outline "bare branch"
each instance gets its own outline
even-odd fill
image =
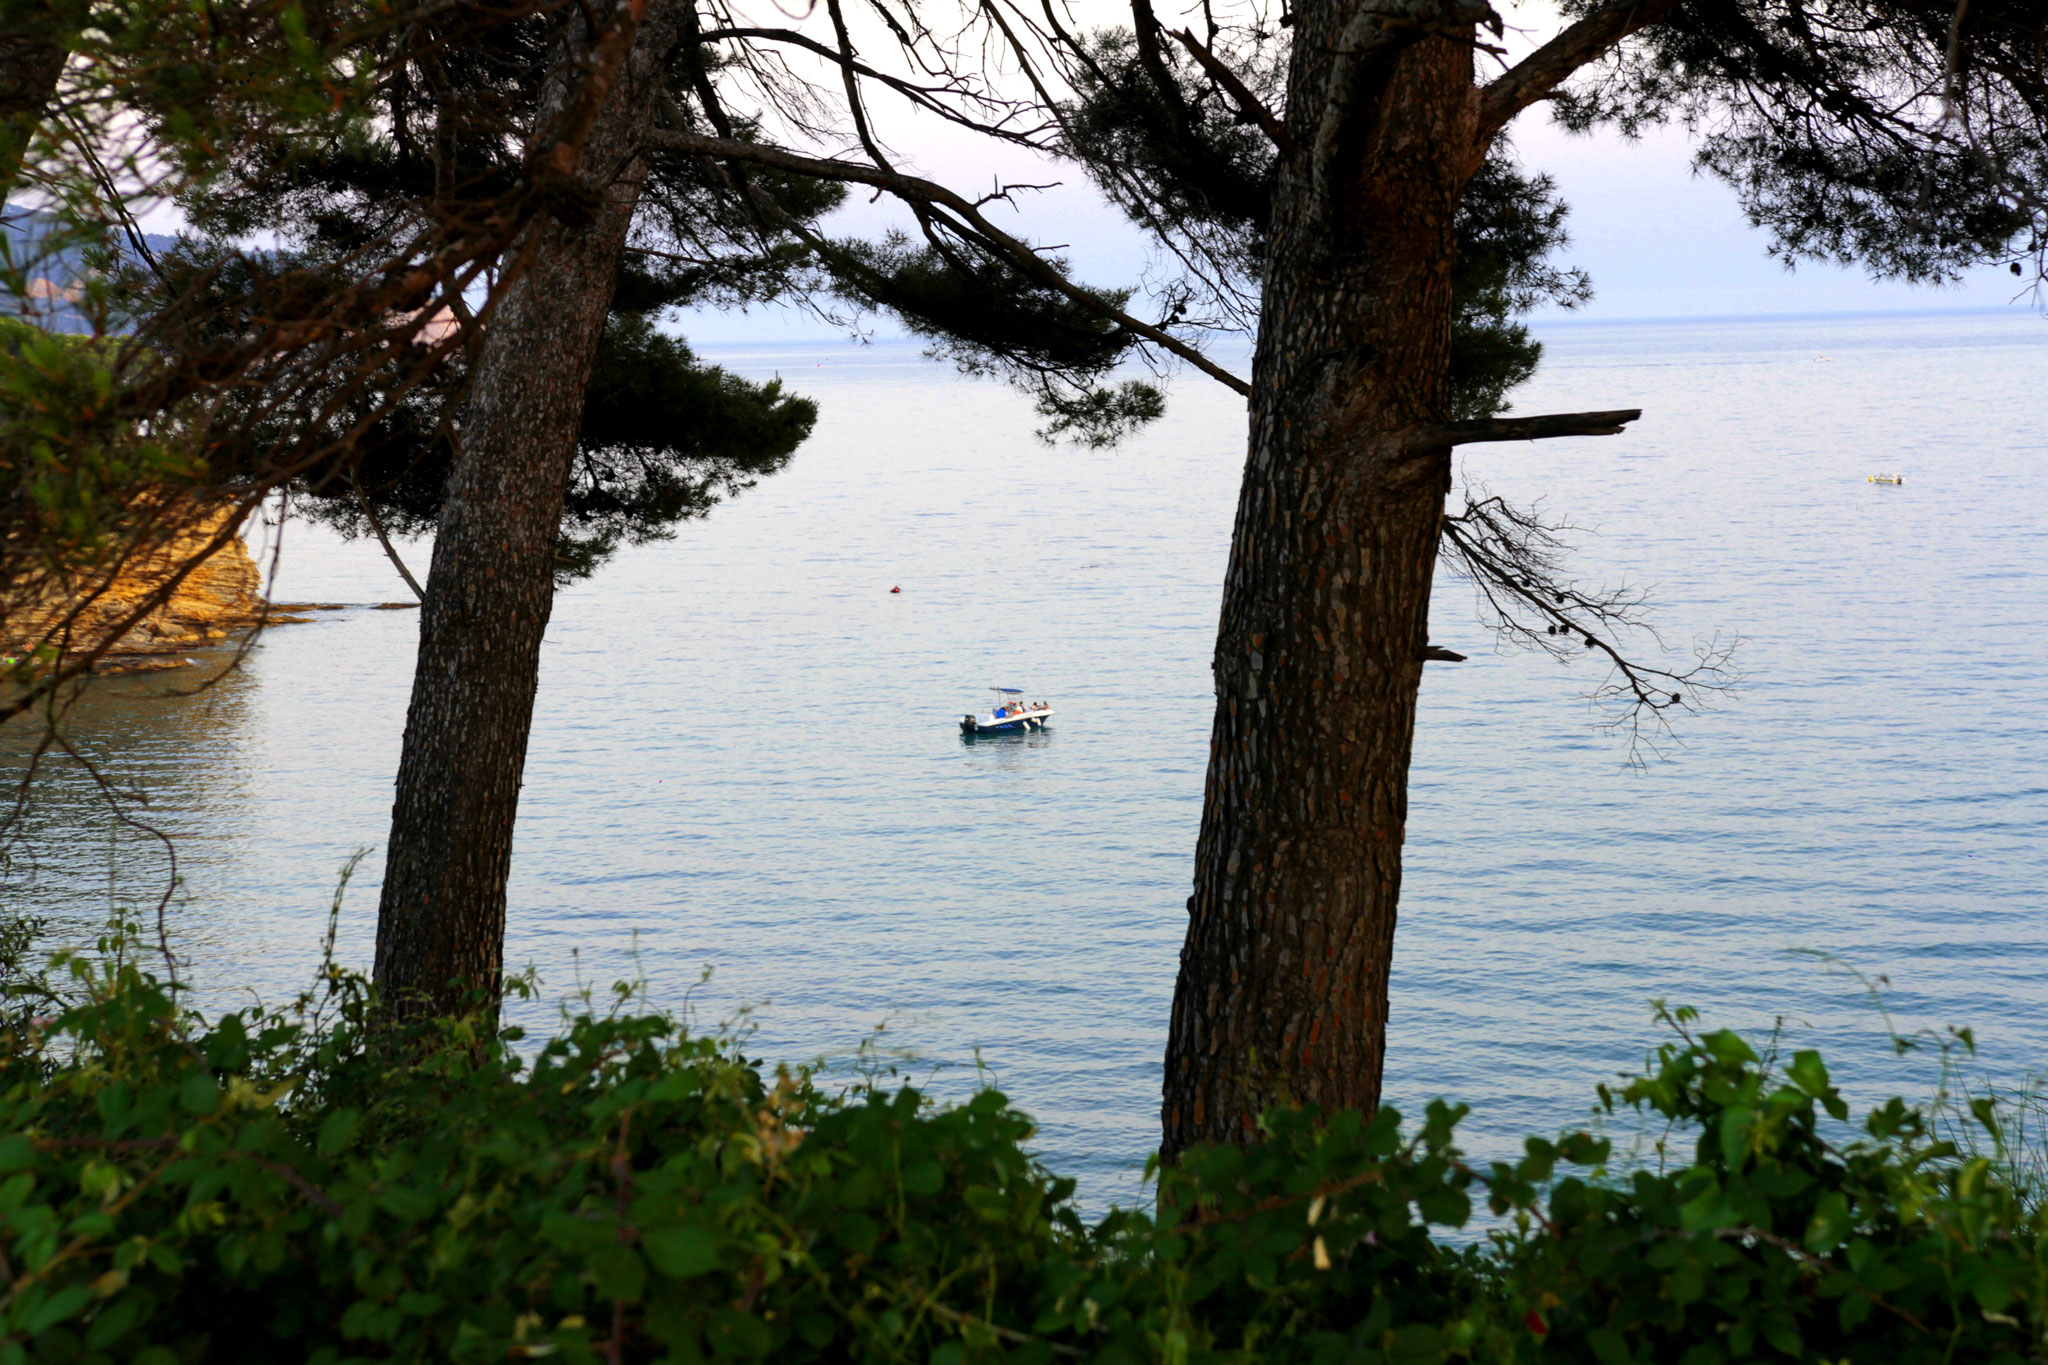
[[[1590,651],[1606,655],[1611,674],[1588,698],[1613,712],[1598,728],[1625,736],[1630,764],[1641,765],[1643,751],[1657,752],[1658,742],[1671,734],[1667,713],[1675,708],[1697,713],[1714,695],[1732,691],[1740,681],[1732,657],[1737,640],[1724,645],[1718,638],[1695,644],[1691,663],[1668,667],[1644,661],[1619,643],[1630,632],[1646,636],[1654,648],[1663,644],[1648,616],[1649,595],[1631,587],[1584,590],[1568,577],[1565,564],[1571,548],[1561,537],[1571,527],[1544,520],[1533,511],[1513,506],[1495,495],[1467,501],[1464,512],[1444,518],[1442,553],[1452,570],[1473,583],[1484,618],[1504,643],[1539,650],[1564,663]]]

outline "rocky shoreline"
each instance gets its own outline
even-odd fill
[[[417,601],[367,604],[267,602],[262,593],[262,573],[243,540],[237,535],[190,572],[163,604],[151,611],[108,646],[94,667],[95,674],[116,675],[170,670],[198,664],[188,651],[216,646],[257,627],[314,621],[316,613],[365,606],[387,610],[417,608]],[[196,524],[122,572],[90,602],[77,611],[70,630],[73,649],[91,648],[116,628],[179,565],[220,533],[222,518]],[[5,631],[4,654],[15,657],[60,609],[53,604],[25,631]]]

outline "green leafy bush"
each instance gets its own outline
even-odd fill
[[[1285,1361],[2026,1361],[2043,1357],[2039,1206],[2013,1177],[1995,1104],[1972,1113],[1984,1152],[1939,1139],[1930,1113],[1892,1100],[1856,1134],[1818,1056],[1800,1053],[1782,1075],[1731,1033],[1692,1035],[1686,1014],[1651,1068],[1605,1098],[1698,1137],[1695,1160],[1663,1171],[1610,1169],[1607,1143],[1585,1134],[1529,1143],[1522,1161],[1475,1170],[1453,1145],[1462,1109],[1434,1104],[1418,1129],[1397,1116],[1273,1111],[1258,1146],[1195,1150],[1157,1176],[1157,1206],[1086,1222],[1028,1149],[1032,1125],[993,1090],[952,1108],[931,1106],[914,1087],[865,1084],[834,1094],[809,1073],[767,1072],[728,1045],[626,1007],[577,1015],[539,1046],[456,1019],[403,1031],[383,1024],[361,985],[334,972],[316,996],[205,1021],[185,1013],[127,940],[57,960],[68,980],[35,988],[53,1014],[8,1013],[0,1041],[0,1360],[12,1362],[661,1360],[1138,1362]],[[1466,1227],[1479,1200],[1492,1206],[1495,1230],[1461,1245],[1431,1232]]]
[[[1526,1210],[1517,1237],[1503,1240],[1507,1278],[1530,1321],[1570,1358],[1601,1362],[1672,1361],[1690,1365],[1752,1360],[1794,1360],[1893,1365],[1964,1361],[2011,1365],[2044,1358],[2048,1271],[2041,1258],[2042,1205],[2021,1179],[1997,1101],[1981,1096],[1965,1102],[1973,1149],[1940,1135],[1945,1115],[1892,1098],[1867,1114],[1858,1132],[1819,1052],[1801,1051],[1779,1075],[1736,1033],[1690,1031],[1698,1016],[1682,1010],[1663,1014],[1677,1036],[1658,1051],[1653,1069],[1600,1096],[1606,1107],[1627,1106],[1697,1136],[1693,1162],[1673,1171],[1627,1171],[1622,1179],[1557,1179],[1541,1212],[1532,1192],[1552,1175],[1555,1148],[1533,1141],[1520,1168],[1495,1173],[1494,1208]]]

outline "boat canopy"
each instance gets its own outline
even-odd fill
[[[992,687],[988,690],[1001,694],[1008,695],[1022,695],[1022,689],[1006,687]]]

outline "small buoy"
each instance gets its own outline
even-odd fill
[[[893,586],[889,591],[893,594],[900,594],[901,590],[900,586]]]

